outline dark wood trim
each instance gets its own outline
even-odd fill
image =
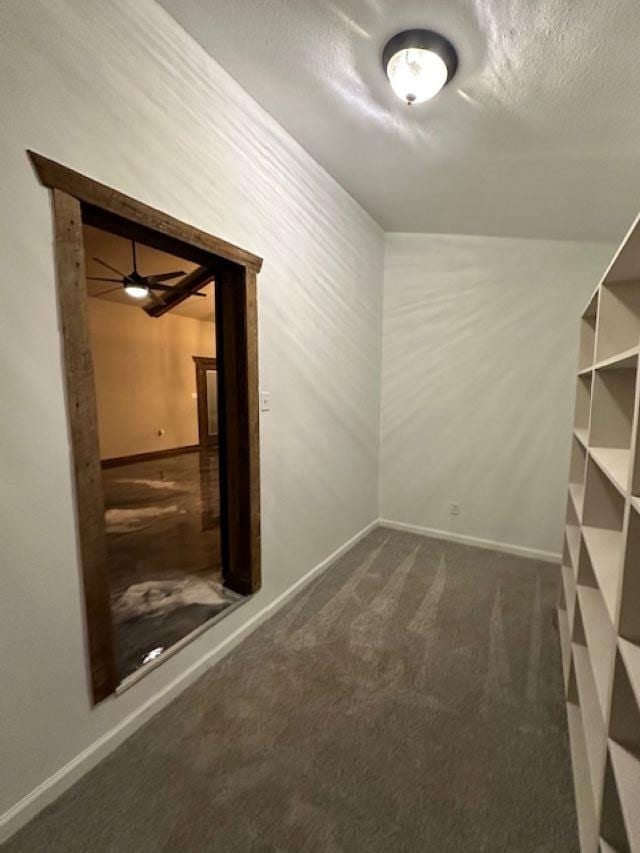
[[[256,592],[261,586],[258,379],[256,276],[262,260],[49,160],[30,152],[31,159],[42,182],[53,190],[58,290],[65,362],[66,391],[75,475],[79,547],[82,570],[93,700],[95,704],[114,692],[118,682],[113,643],[102,480],[91,347],[86,309],[86,290],[82,222],[140,240],[156,248],[193,260],[215,276],[216,333],[219,400],[219,451],[221,478],[221,530],[224,583],[244,595]]]
[[[241,268],[219,275],[216,281],[216,323],[218,346],[217,357],[223,364],[224,389],[222,397],[224,407],[220,442],[221,490],[221,517],[228,532],[226,559],[224,563],[225,581],[230,588],[242,594],[254,593],[261,587],[260,553],[260,486],[254,481],[259,471],[259,434],[256,281],[254,275]]]
[[[150,225],[140,221],[128,219],[84,202],[82,206],[83,223],[90,226],[104,230],[122,237],[128,240],[132,239],[156,249],[190,261],[199,266],[207,267],[215,275],[221,268],[237,266],[231,262],[182,240],[176,238],[157,231]]]
[[[259,272],[262,265],[262,259],[228,242],[200,230],[156,209],[45,157],[33,151],[28,151],[29,156],[41,182],[51,189],[59,189],[85,203],[102,209],[131,221],[140,223],[165,235],[184,242],[239,265]]]
[[[190,445],[179,447],[166,449],[135,454],[119,457],[114,457],[101,460],[101,468],[106,469],[141,462],[155,460],[193,452],[197,452],[201,449],[199,445]]]
[[[229,422],[226,403],[227,375],[224,353],[224,334],[223,329],[225,324],[222,307],[223,301],[224,281],[217,281],[214,290],[214,302],[215,318],[214,331],[216,343],[216,357],[218,372],[218,414],[219,424],[218,447],[219,479],[220,489],[219,493],[221,548],[221,556],[223,579],[228,583],[228,569],[230,557],[230,537],[228,502],[227,494],[228,490],[226,484],[229,478],[228,449],[227,435]]]
[[[218,369],[217,363],[217,359],[215,357],[201,356],[191,356],[194,363],[204,369]]]
[[[247,461],[244,470],[249,495],[245,510],[247,527],[249,532],[248,541],[249,559],[247,572],[250,576],[249,583],[253,593],[261,587],[261,500],[260,477],[260,419],[259,396],[258,306],[257,301],[257,273],[253,270],[247,269],[244,277],[245,281],[244,293],[239,293],[243,300],[242,312],[244,316],[244,338],[241,346],[246,354],[246,373],[244,380],[246,398],[245,402],[247,421]]]
[[[218,435],[212,436],[209,433],[208,402],[208,394],[206,376],[207,371],[215,370],[217,374],[217,359],[212,357],[193,356],[196,372],[197,409],[198,421],[199,445],[201,449],[217,447],[219,442]],[[217,404],[219,409],[219,398]]]
[[[103,494],[99,453],[96,401],[91,346],[86,308],[86,287],[80,204],[76,199],[58,190],[53,191],[58,295],[64,352],[64,363],[67,404],[74,466],[79,547],[85,604],[90,670],[93,701],[97,703],[115,691],[118,683],[111,614]]]

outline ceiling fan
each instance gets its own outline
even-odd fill
[[[136,241],[131,240],[133,269],[130,273],[126,274],[104,261],[96,257],[92,258],[95,262],[117,274],[119,278],[92,276],[87,276],[87,280],[104,282],[117,283],[118,287],[113,287],[95,294],[96,298],[121,289],[129,296],[135,299],[151,298],[156,303],[163,304],[162,292],[173,291],[173,286],[163,282],[187,275],[183,270],[145,276],[138,272],[137,263]],[[191,296],[207,297],[204,292],[194,292]]]

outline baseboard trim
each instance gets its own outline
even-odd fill
[[[176,697],[202,674],[226,655],[239,643],[285,604],[295,594],[329,567],[370,532],[378,526],[377,518],[366,526],[271,601],[228,636],[208,651],[202,657],[109,731],[104,734],[0,816],[0,845],[5,841],[122,743],[154,715]]]
[[[101,460],[101,467],[104,469],[142,462],[166,458],[187,453],[192,453],[201,450],[200,445],[190,445],[145,452],[119,457],[113,457]]]
[[[380,526],[391,529],[413,533],[427,537],[454,542],[538,560],[555,563],[561,563],[562,558],[560,553],[544,551],[511,544],[484,539],[448,531],[435,529],[384,519],[379,519]]]

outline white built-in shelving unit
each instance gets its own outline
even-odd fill
[[[580,342],[560,597],[559,624],[580,840],[582,853],[640,853],[640,443],[639,432],[640,390],[640,218],[626,237],[580,319]]]

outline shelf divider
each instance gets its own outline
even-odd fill
[[[623,536],[621,531],[584,526],[582,533],[598,584],[603,596],[612,625],[615,624],[618,588],[619,583]]]
[[[627,448],[590,447],[588,452],[608,478],[623,496],[627,494],[631,467],[631,450]]]
[[[627,836],[631,851],[640,851],[640,762],[637,757],[614,741],[610,741],[609,750],[614,773]]]

